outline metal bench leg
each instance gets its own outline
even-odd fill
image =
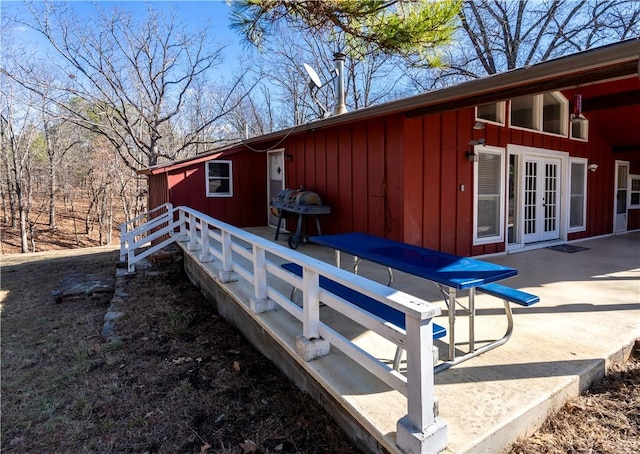
[[[399,370],[400,363],[402,358],[403,349],[402,348],[398,346],[394,357],[393,365],[393,369],[397,371]]]

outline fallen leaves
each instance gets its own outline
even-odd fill
[[[239,443],[239,445],[243,450],[243,454],[245,454],[252,453],[257,451],[258,447],[254,441],[247,439],[243,443]]]

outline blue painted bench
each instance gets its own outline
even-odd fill
[[[476,290],[495,297],[527,307],[532,305],[540,301],[539,297],[520,290],[496,283],[491,283],[476,287]]]
[[[400,311],[370,297],[323,276],[319,276],[319,283],[320,287],[372,314],[406,331],[405,314]],[[280,267],[302,278],[303,271],[300,265],[293,263],[285,263]],[[432,323],[433,327],[433,339],[440,339],[446,335],[446,329],[436,323]],[[394,368],[398,369],[401,351],[399,346],[394,361]]]

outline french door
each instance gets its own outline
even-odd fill
[[[523,188],[522,192],[523,198],[523,243],[529,243],[552,240],[560,238],[560,214],[561,160],[555,158],[535,156],[524,156]]]

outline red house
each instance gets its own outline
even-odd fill
[[[236,145],[190,159],[141,171],[148,176],[150,209],[165,202],[188,206],[239,227],[273,225],[278,221],[269,211],[269,201],[283,189],[303,187],[319,194],[332,213],[321,218],[323,233],[365,232],[463,256],[515,251],[561,242],[640,229],[640,39],[626,41],[439,90],[316,121],[244,141]]]

